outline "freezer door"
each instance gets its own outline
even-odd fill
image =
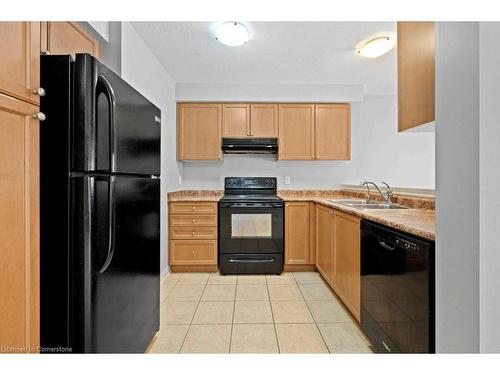
[[[77,54],[75,62],[74,89],[74,106],[72,170],[76,172],[95,172],[155,175],[160,175],[160,151],[161,111],[120,77],[93,57],[87,54]]]
[[[74,323],[74,343],[75,351],[95,353],[143,353],[152,338],[159,328],[159,297],[160,269],[159,220],[160,194],[159,179],[107,176],[75,177],[72,182],[72,191],[75,204],[73,212],[75,233],[73,247],[75,268]]]

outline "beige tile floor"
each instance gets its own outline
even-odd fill
[[[368,342],[350,316],[317,272],[300,272],[278,275],[257,275],[223,276],[216,273],[202,273],[170,274],[162,281],[161,288],[160,330],[156,341],[151,350],[152,353],[365,353],[371,353]]]

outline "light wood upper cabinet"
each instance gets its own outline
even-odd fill
[[[398,129],[401,131],[434,121],[435,117],[435,22],[397,22],[398,90]]]
[[[350,104],[322,104],[302,103],[298,104],[240,103],[179,103],[178,112],[177,156],[178,160],[217,160],[222,158],[220,147],[221,137],[250,138],[256,137],[269,138],[278,137],[278,160],[350,160],[351,126],[351,109]]]
[[[334,258],[334,273],[333,286],[336,293],[359,322],[360,318],[360,218],[335,211]]]
[[[274,104],[231,104],[222,104],[223,112],[223,125],[222,127],[223,137],[236,137],[240,138],[255,137],[268,137],[270,138],[278,136],[278,105]]]
[[[4,93],[11,96],[25,100],[35,104],[39,104],[39,97],[32,92],[39,87],[40,54],[41,46],[40,22],[0,22],[0,92]]]
[[[334,278],[333,276],[334,270],[334,215],[333,210],[321,205],[316,205],[316,267],[328,283],[332,286]]]
[[[314,104],[279,104],[279,160],[310,160],[314,159]]]
[[[271,138],[278,137],[278,104],[250,104],[251,112],[251,123],[250,136],[257,137]]]
[[[351,134],[350,119],[350,104],[315,104],[315,159],[320,160],[350,160],[350,155]]]
[[[73,22],[47,22],[42,25],[42,35],[46,35],[47,39],[45,46],[48,52],[53,55],[66,54],[87,53],[99,58],[99,43],[93,38],[80,26]],[[43,41],[42,43],[42,50],[43,48]]]
[[[310,202],[287,202],[285,205],[285,264],[296,265],[298,264],[303,265],[311,263],[310,256]]]
[[[222,127],[223,137],[246,137],[251,135],[250,126],[250,105],[246,104],[222,104],[222,116],[223,120]]]
[[[0,159],[2,163],[0,170],[0,236],[2,240],[0,256],[0,348],[18,347],[36,349],[39,344],[39,179],[39,122],[33,118],[32,114],[38,112],[38,106],[0,94]]]
[[[177,108],[177,160],[220,160],[222,157],[221,145],[222,125],[222,104],[190,103],[180,103]]]

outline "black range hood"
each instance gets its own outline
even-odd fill
[[[227,154],[276,154],[278,150],[277,138],[223,138],[222,143],[222,151]]]

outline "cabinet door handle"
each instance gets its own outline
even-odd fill
[[[194,207],[193,205],[192,210],[195,211],[196,209],[195,205]]]
[[[192,223],[195,223],[196,220],[194,219],[192,219]]]

